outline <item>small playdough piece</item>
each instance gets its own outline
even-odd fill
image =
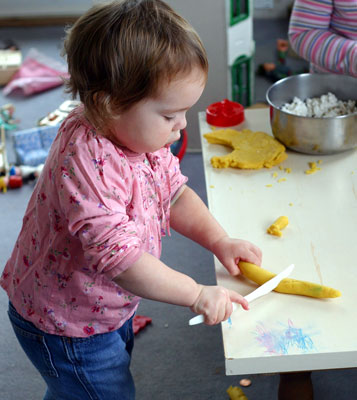
[[[289,218],[285,216],[281,216],[267,229],[267,233],[276,236],[280,237],[283,235],[282,234],[281,230],[285,228],[288,224],[289,223],[288,219]]]
[[[281,293],[300,295],[317,298],[335,298],[341,296],[341,292],[333,288],[309,282],[287,278],[284,278],[274,290],[275,291]],[[261,285],[272,278],[277,275],[254,264],[240,261],[238,265],[241,272],[245,277],[260,285]]]
[[[318,167],[317,166],[316,162],[309,162],[309,165],[310,169],[306,170],[305,169],[305,174],[312,174],[322,169]],[[319,160],[318,163],[319,165],[321,162],[321,160]]]
[[[236,386],[230,386],[227,390],[230,400],[248,400],[248,399],[245,395],[242,389]]]
[[[203,135],[209,143],[226,145],[232,148],[232,152],[224,156],[220,156],[212,157],[211,162],[212,166],[216,168],[226,168],[231,167],[243,169],[252,169],[269,168],[280,163],[286,159],[285,147],[271,136],[264,132],[254,132],[248,129],[240,131],[229,129],[221,129]]]

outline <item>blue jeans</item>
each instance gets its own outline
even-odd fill
[[[10,302],[8,314],[17,338],[26,354],[36,368],[41,374],[47,385],[47,391],[43,400],[135,400],[135,386],[129,369],[134,339],[132,324],[132,319],[128,320],[120,329],[109,333],[94,335],[87,338],[72,338],[48,334],[38,329],[30,322],[21,317]]]

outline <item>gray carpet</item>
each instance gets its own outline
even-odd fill
[[[132,365],[132,370],[137,386],[137,400],[212,400],[229,399],[226,390],[230,385],[238,385],[242,376],[225,376],[223,350],[220,327],[209,327],[202,325],[190,327],[186,323],[192,315],[189,310],[169,305],[143,300],[138,313],[151,317],[153,322],[136,336]],[[26,358],[13,335],[6,315],[7,299],[4,291],[0,290],[0,400],[41,400],[45,387],[39,375]],[[173,267],[188,274],[198,281],[205,284],[213,284],[215,280],[212,254],[172,231],[172,238],[164,238],[162,260]],[[21,220],[34,184],[29,183],[18,189],[0,195],[0,265],[3,266],[9,256],[21,225]],[[357,398],[357,369],[350,370],[316,371],[312,376],[316,400],[351,400]],[[63,87],[27,98],[16,96],[5,98],[0,92],[0,105],[11,102],[16,106],[16,117],[21,119],[19,129],[33,127],[37,120],[57,107],[67,96],[63,94]],[[24,53],[32,46],[48,55],[59,59],[59,43],[64,31],[61,27],[0,29],[0,39],[12,38],[17,41]],[[255,22],[255,37],[257,41],[257,63],[271,60],[275,53],[275,40],[286,32],[286,21],[262,21]],[[253,384],[244,390],[249,400],[267,400],[276,399],[279,379],[278,374],[249,376]],[[206,197],[201,154],[186,154],[182,163],[182,170],[189,178],[189,183],[206,202]],[[259,76],[257,80],[256,101],[264,101],[265,90],[272,83]]]

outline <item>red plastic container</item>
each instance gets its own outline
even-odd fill
[[[21,176],[15,175],[10,175],[9,178],[8,187],[12,189],[18,188],[22,187],[23,181]]]
[[[226,127],[238,125],[244,121],[244,108],[241,104],[225,99],[220,102],[214,103],[207,107],[206,112],[206,119],[208,124],[220,127]]]

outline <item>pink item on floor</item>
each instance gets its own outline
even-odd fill
[[[4,95],[7,95],[16,90],[21,90],[25,96],[27,96],[47,90],[61,85],[64,83],[63,79],[69,77],[67,66],[39,52],[35,49],[30,49],[28,54],[17,72],[15,73],[10,81],[3,90]]]
[[[136,335],[140,330],[144,329],[146,325],[150,324],[152,321],[152,319],[148,317],[139,315],[135,315],[133,321],[133,327],[134,335]]]

